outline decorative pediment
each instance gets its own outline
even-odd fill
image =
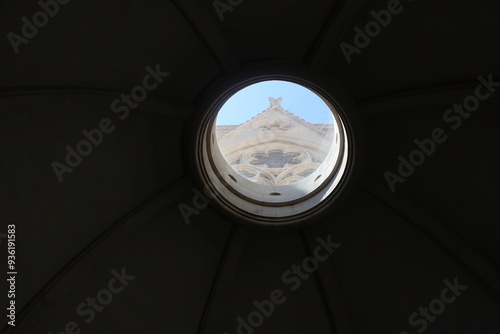
[[[282,185],[292,183],[304,178],[318,168],[329,152],[333,138],[333,125],[329,133],[327,125],[326,132],[324,125],[314,125],[306,122],[284,109],[281,105],[283,99],[270,97],[270,107],[247,122],[233,128],[228,132],[228,126],[221,127],[225,134],[217,137],[221,152],[232,168],[245,178],[258,183],[272,185]]]

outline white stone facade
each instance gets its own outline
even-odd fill
[[[310,124],[281,107],[282,98],[275,99],[270,97],[271,107],[241,125],[221,126],[216,126],[216,134],[219,147],[225,159],[237,173],[254,182],[261,184],[277,186],[290,184],[302,179],[313,173],[322,163],[331,149],[334,139],[334,124]]]

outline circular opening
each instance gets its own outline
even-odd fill
[[[269,194],[273,196],[283,193],[287,196],[279,199],[280,202],[295,200],[308,195],[320,184],[311,185],[319,176],[318,171],[323,164],[334,164],[336,159],[326,159],[331,152],[338,151],[338,143],[334,143],[335,128],[332,110],[318,95],[303,86],[289,82],[276,80],[260,82],[246,87],[229,98],[218,112],[214,126],[217,147],[225,162],[239,175],[250,182],[246,184],[246,189],[241,189],[243,194],[259,200],[265,200],[262,195],[268,194],[271,186],[274,191]],[[273,198],[272,203],[278,202]]]
[[[311,84],[279,80],[262,80],[241,86],[230,94],[223,94],[220,99],[213,104],[203,125],[201,136],[201,153],[200,166],[205,183],[215,194],[214,198],[226,208],[239,216],[244,216],[254,221],[269,223],[289,222],[304,214],[309,213],[327,200],[340,182],[346,169],[349,145],[343,119],[338,111],[338,103]]]

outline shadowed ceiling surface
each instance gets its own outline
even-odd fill
[[[7,260],[7,225],[16,225],[16,327],[2,321],[2,333],[139,333],[160,332],[193,334],[238,333],[239,317],[248,323],[248,316],[259,309],[253,303],[268,300],[275,289],[283,292],[284,303],[274,305],[272,314],[246,332],[303,334],[432,333],[496,334],[500,332],[499,159],[500,50],[499,1],[400,1],[400,12],[347,61],[340,45],[355,45],[356,27],[362,28],[393,1],[326,1],[316,0],[218,1],[231,9],[219,16],[212,0],[74,1],[58,5],[59,11],[15,52],[7,34],[22,35],[23,17],[31,21],[41,7],[36,1],[1,2],[0,29],[4,37],[0,45],[0,100],[2,231],[0,237],[3,269]],[[210,85],[251,65],[269,62],[300,67],[333,78],[353,100],[365,131],[366,159],[356,185],[344,202],[314,224],[298,229],[272,231],[244,226],[212,206],[192,202],[198,200],[186,146],[192,121],[203,111],[196,107]],[[53,169],[53,161],[64,163],[68,150],[86,138],[82,131],[99,128],[105,118],[114,127],[71,172],[64,173],[61,183]],[[399,157],[407,158],[437,128],[447,137],[393,192],[383,173],[398,173]],[[341,245],[310,274],[299,279],[299,287],[282,278],[286,272],[314,254],[319,238]],[[113,109],[113,101],[130,92],[154,71],[164,73],[153,90],[126,115]],[[492,81],[490,94],[475,111],[453,122],[445,121],[445,112],[474,94],[483,77]],[[442,310],[423,316],[419,308],[438,308],[448,281],[465,287]],[[200,206],[186,221],[178,206]],[[94,309],[86,303],[96,296],[107,302]],[[4,295],[1,302],[3,319],[8,300]],[[455,294],[448,286],[448,300]],[[2,295],[9,289],[2,283]],[[0,276],[6,281],[7,269]]]

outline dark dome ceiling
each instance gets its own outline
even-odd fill
[[[7,229],[15,223],[16,241],[15,328],[5,323],[2,333],[182,333],[238,333],[238,324],[245,321],[240,333],[360,333],[500,333],[500,275],[499,152],[500,54],[500,2],[492,0],[474,1],[386,1],[210,0],[82,1],[44,0],[54,17],[37,15],[42,6],[33,0],[0,3],[0,26],[5,37],[0,45],[1,165],[2,230],[0,236],[3,269],[7,262]],[[208,87],[257,64],[278,64],[300,68],[334,79],[353,100],[366,133],[364,168],[349,196],[326,216],[305,228],[273,231],[245,226],[198,199],[187,144],[194,119],[205,111],[198,104]],[[441,138],[423,162],[390,189],[386,171],[397,175],[401,159],[409,159],[421,140]],[[54,170],[54,161],[65,165],[67,153],[95,129],[101,129],[91,153],[67,166],[60,182]],[[336,250],[323,246],[328,258],[309,274],[293,272],[319,245],[332,241]],[[366,40],[353,29],[362,28],[389,5],[392,10],[391,21]],[[159,83],[137,107],[117,100],[141,85]],[[473,112],[446,111],[455,105],[473,101],[477,95],[485,96]],[[182,203],[195,208],[187,224],[178,207]],[[340,45],[352,50],[359,44],[348,63]],[[222,22],[214,6],[225,9]],[[275,298],[273,306],[256,303]],[[29,28],[34,14],[40,25]],[[4,297],[1,305],[4,313],[9,301]],[[9,276],[4,268],[1,275],[3,283]],[[2,295],[10,288],[2,284]]]

